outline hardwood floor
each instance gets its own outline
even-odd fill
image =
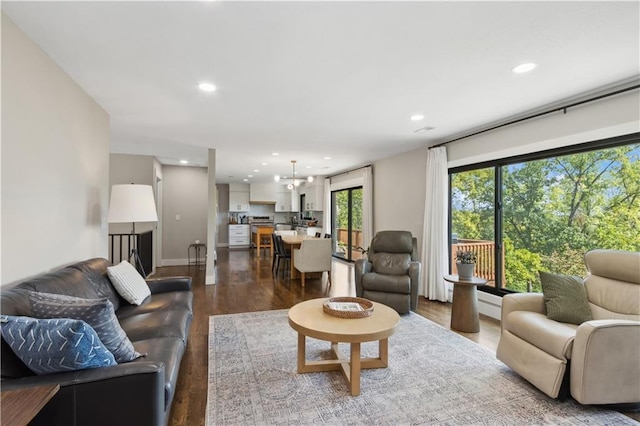
[[[205,269],[192,266],[163,267],[158,269],[154,277],[188,275],[193,278],[194,312],[187,349],[183,358],[172,409],[170,424],[176,426],[188,425],[193,426],[204,425],[207,396],[208,346],[208,319],[211,315],[286,309],[302,301],[320,297],[355,296],[355,291],[352,265],[337,260],[333,262],[331,287],[327,286],[326,279],[307,279],[305,289],[301,288],[299,280],[289,280],[287,275],[274,276],[271,271],[271,260],[267,256],[257,257],[253,251],[218,249],[218,260],[216,268],[218,285],[204,285]],[[479,333],[458,333],[492,350],[496,348],[500,331],[499,321],[481,316]],[[421,296],[417,313],[449,329],[451,304],[429,301]]]

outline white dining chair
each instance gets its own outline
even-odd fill
[[[302,241],[300,249],[294,249],[293,258],[294,266],[301,274],[301,286],[305,287],[305,274],[312,272],[328,272],[328,284],[331,285],[332,241],[328,239],[309,238]]]

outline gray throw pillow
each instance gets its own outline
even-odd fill
[[[30,292],[29,296],[32,317],[41,318],[68,318],[82,320],[89,324],[96,332],[102,342],[113,355],[118,363],[131,361],[141,356],[134,348],[131,342],[117,320],[112,303],[107,298],[97,299],[85,299],[65,295],[35,292]]]
[[[539,271],[545,305],[548,318],[556,321],[575,324],[579,325],[586,321],[592,320],[592,316],[583,282],[580,277],[557,274]]]

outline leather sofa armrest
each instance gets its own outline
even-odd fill
[[[539,293],[518,293],[516,294],[510,294],[506,295],[502,298],[501,317],[501,328],[504,328],[505,320],[508,314],[514,311],[528,311],[540,313],[546,315],[546,307],[545,309],[543,294]]]
[[[409,274],[411,282],[410,308],[413,312],[417,309],[418,289],[420,285],[421,281],[421,272],[422,274],[421,262],[417,261],[411,261],[409,268]]]
[[[640,347],[640,322],[628,320],[594,320],[585,322],[578,327],[574,341],[571,359],[570,378],[570,387],[572,397],[582,404],[607,404],[640,403],[640,363],[638,359],[638,351]]]
[[[362,280],[362,276],[366,273],[372,272],[372,263],[365,259],[359,259],[355,261],[354,270],[355,268],[355,281],[356,297],[362,297],[363,293]]]
[[[192,286],[192,278],[188,276],[174,276],[176,277],[155,278],[146,280],[152,294],[176,291],[190,291]]]
[[[2,390],[30,387],[47,384],[60,384],[60,389],[30,424],[31,426],[52,425],[89,424],[96,426],[118,425],[139,425],[148,426],[164,424],[165,398],[164,384],[165,378],[164,363],[160,362],[137,361],[114,366],[39,376],[33,376],[2,381]]]

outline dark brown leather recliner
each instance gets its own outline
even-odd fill
[[[401,314],[405,314],[417,308],[417,296],[421,273],[421,264],[418,260],[417,241],[409,231],[380,231],[374,237],[369,248],[368,259],[358,259],[355,263],[355,283],[357,296],[381,303],[391,307]]]

